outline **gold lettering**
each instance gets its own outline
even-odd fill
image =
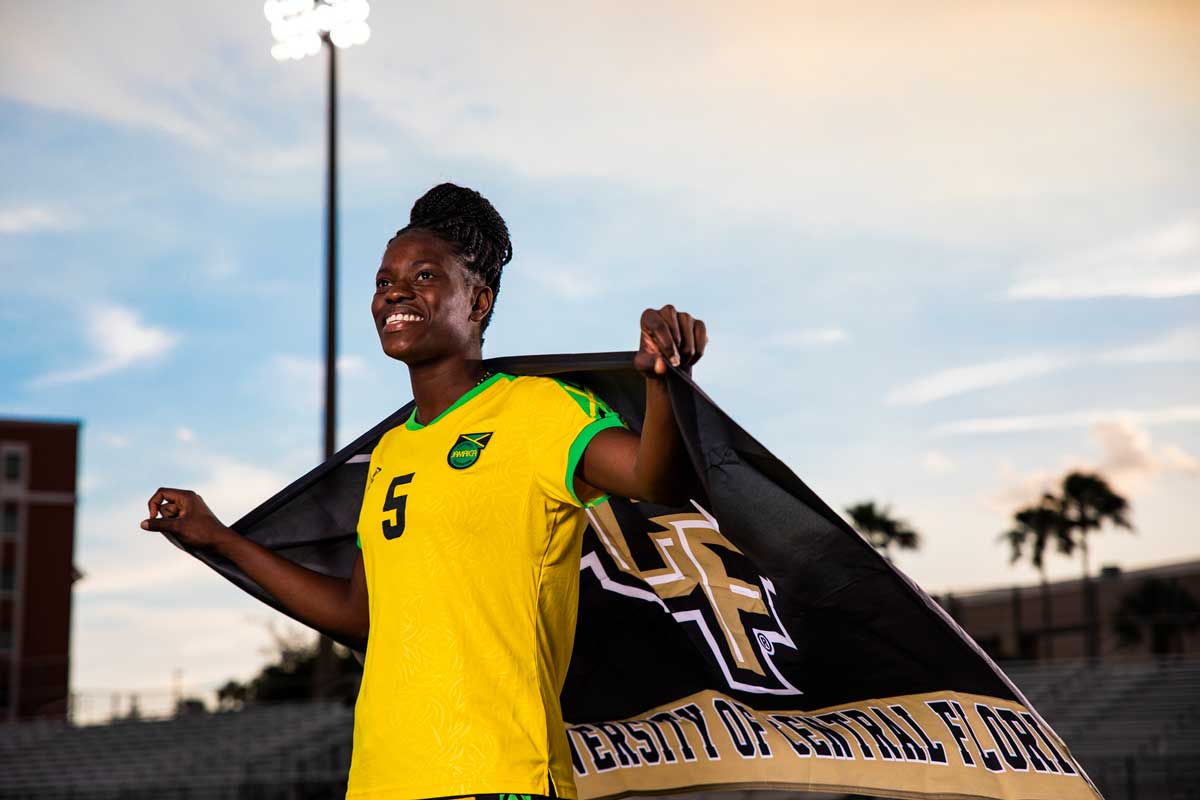
[[[633,560],[628,543],[614,514],[607,503],[593,509],[593,516],[600,539],[619,569],[646,582],[661,599],[686,596],[698,587],[703,591],[722,630],[730,650],[738,666],[761,675],[765,674],[740,616],[741,612],[765,615],[769,613],[759,588],[735,579],[727,574],[719,549],[741,552],[721,534],[712,520],[698,513],[682,513],[656,517],[651,520],[663,529],[648,534],[665,566],[642,571]]]

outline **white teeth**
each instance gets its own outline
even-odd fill
[[[420,321],[421,317],[417,315],[407,314],[394,314],[386,317],[386,323],[391,323],[397,321]]]

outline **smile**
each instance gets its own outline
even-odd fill
[[[397,312],[386,316],[383,332],[390,332],[399,330],[407,324],[420,322],[424,320],[420,315],[404,312]]]

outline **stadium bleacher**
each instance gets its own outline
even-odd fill
[[[340,703],[316,702],[248,707],[241,711],[189,714],[169,719],[77,726],[62,722],[34,722],[0,725],[0,798],[19,800],[172,800],[312,800],[343,797],[351,747],[352,709]],[[1005,664],[1005,671],[1067,743],[1108,800],[1200,800],[1200,660],[1158,660]]]
[[[1097,663],[1069,662],[1058,664],[1012,663],[1003,665],[1007,674],[1066,743],[1108,800],[1200,800],[1200,660],[1163,659],[1126,661],[1112,660]]]
[[[78,727],[66,723],[34,722],[0,726],[0,798],[77,798],[81,800],[161,798],[204,800],[223,798],[284,798],[342,796],[348,769],[353,710],[340,703],[311,703],[251,707],[240,711],[188,715],[167,720],[129,721]]]

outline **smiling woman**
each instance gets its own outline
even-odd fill
[[[646,378],[646,412],[640,437],[590,390],[549,378],[493,373],[482,365],[483,333],[491,321],[503,267],[513,257],[506,224],[490,203],[472,189],[442,183],[415,203],[409,223],[388,243],[376,275],[371,308],[384,353],[408,366],[415,406],[407,421],[382,435],[371,456],[358,523],[360,553],[349,581],[322,575],[290,562],[222,525],[194,492],[162,488],[152,496],[144,529],[174,533],[188,546],[211,548],[232,561],[300,619],[368,649],[357,704],[348,797],[407,800],[505,793],[571,798],[577,797],[559,699],[572,649],[579,588],[579,557],[587,509],[611,494],[678,505],[692,488],[676,465],[687,461],[664,381],[669,364],[688,371],[706,348],[705,324],[670,306],[643,311],[635,365]]]

